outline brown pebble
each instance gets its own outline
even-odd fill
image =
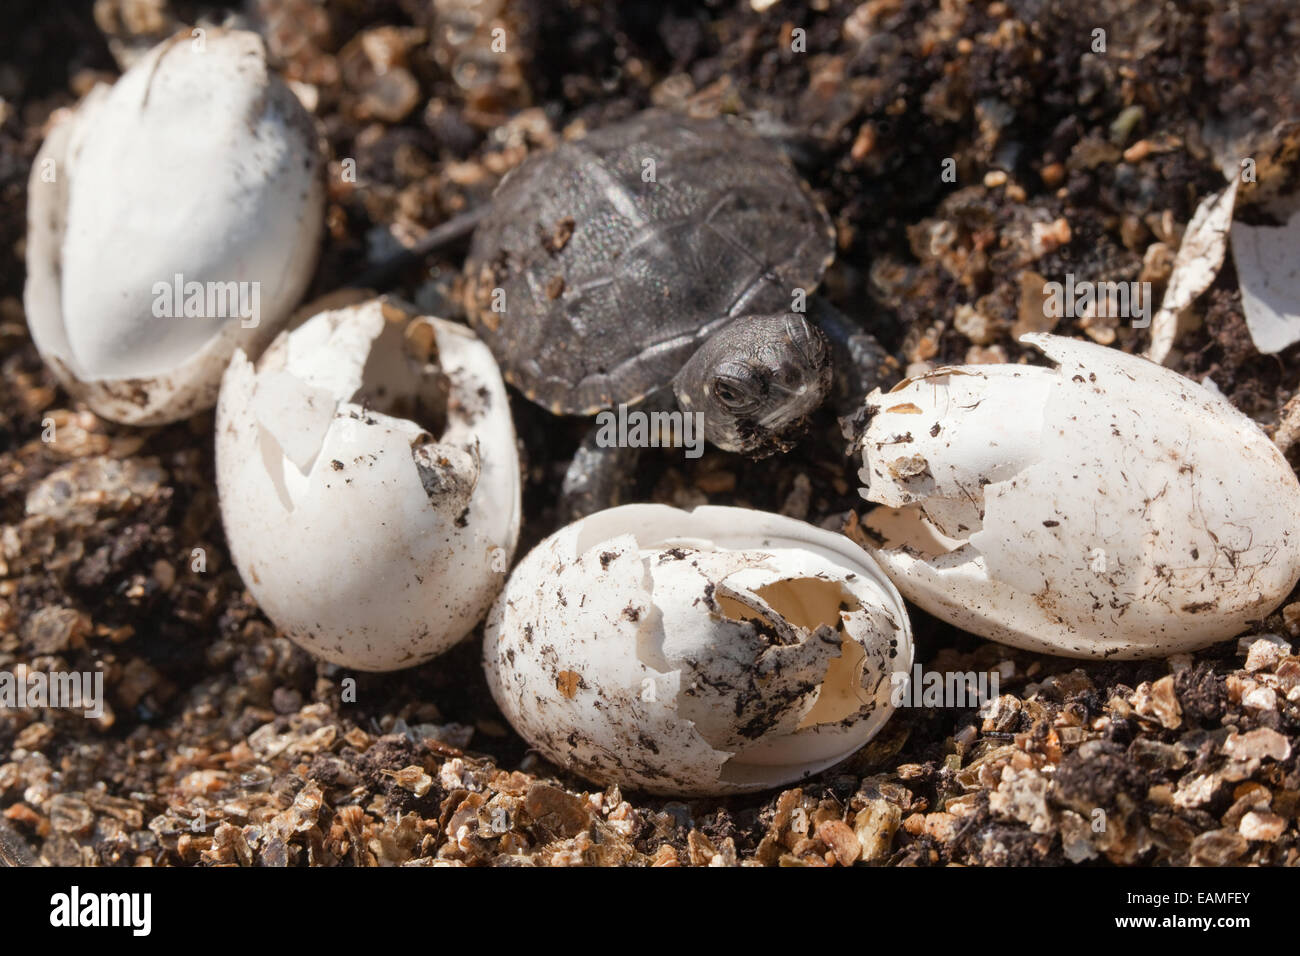
[[[860,127],[850,151],[851,158],[858,163],[863,160],[874,150],[876,143],[876,132],[874,126],[868,122]]]
[[[1043,167],[1040,173],[1040,177],[1047,188],[1055,188],[1063,183],[1065,176],[1065,166],[1059,162],[1053,162]]]
[[[1152,145],[1149,140],[1144,139],[1138,141],[1126,149],[1123,154],[1124,160],[1129,163],[1137,163],[1152,153]]]

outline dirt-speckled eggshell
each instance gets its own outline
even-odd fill
[[[494,699],[518,732],[551,760],[601,784],[614,783],[659,794],[692,795],[752,791],[794,782],[836,764],[867,742],[892,714],[891,691],[912,666],[911,630],[900,595],[862,549],[843,536],[782,516],[741,508],[701,507],[689,512],[661,505],[630,505],[599,512],[563,528],[537,546],[518,564],[485,624],[484,662]]]
[[[938,369],[868,397],[869,423],[861,441],[863,496],[881,506],[866,517],[882,546],[872,551],[903,594],[925,610],[971,633],[1025,649],[1073,657],[1153,658],[1199,648],[1235,636],[1279,606],[1300,579],[1300,483],[1280,452],[1257,425],[1215,392],[1145,359],[1090,343],[1049,335],[1022,337],[1057,363],[1055,368],[997,364]]]
[[[323,159],[314,122],[285,83],[269,69],[262,40],[251,32],[211,28],[199,42],[185,33],[154,48],[111,86],[99,85],[53,126],[34,163],[29,181],[26,311],[35,346],[64,386],[103,417],[130,424],[153,424],[181,419],[213,406],[227,362],[237,347],[254,356],[271,340],[298,303],[312,275],[322,231],[324,206]],[[202,288],[205,314],[210,286],[214,315],[185,314],[193,289]],[[241,289],[249,315],[217,298]],[[169,305],[161,286],[174,288],[179,274],[183,296]]]
[[[517,445],[505,388],[490,352],[466,327],[438,319],[415,318],[432,326],[438,363],[449,385],[445,428],[435,438],[422,423],[375,409],[376,394],[409,409],[437,401],[437,379],[412,365],[402,344],[410,316],[386,301],[375,300],[321,313],[273,342],[256,366],[238,351],[225,377],[217,409],[217,479],[223,522],[234,561],[249,591],[271,620],[295,642],[328,661],[358,670],[385,671],[417,665],[443,652],[467,635],[483,617],[504,581],[518,536],[521,508]]]

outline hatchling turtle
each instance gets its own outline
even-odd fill
[[[875,339],[812,293],[834,256],[834,233],[828,216],[780,147],[735,118],[698,119],[653,108],[530,157],[501,181],[490,203],[438,226],[401,258],[381,266],[353,284],[379,284],[399,267],[474,230],[464,270],[468,319],[493,352],[508,382],[555,414],[591,414],[618,405],[671,406],[702,415],[704,437],[722,449],[759,457],[789,448],[801,422],[822,403],[833,385],[846,410],[875,386],[885,354]],[[614,503],[637,450],[604,447],[593,428],[566,475],[562,509],[575,516]]]
[[[853,335],[823,306],[815,324],[802,309],[833,257],[834,235],[829,217],[780,149],[733,118],[698,119],[655,108],[529,158],[503,179],[475,230],[465,268],[468,319],[496,356],[508,381],[555,414],[589,414],[621,404],[630,405],[670,387],[682,411],[703,413],[704,436],[720,448],[759,457],[788,447],[796,425],[821,403],[832,385],[832,352],[817,323],[837,341]]]

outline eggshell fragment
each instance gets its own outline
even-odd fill
[[[100,85],[51,130],[35,161],[29,182],[26,311],[35,345],[65,387],[104,417],[135,425],[172,421],[212,407],[226,363],[237,347],[255,354],[271,339],[299,301],[313,272],[323,221],[322,155],[313,121],[286,85],[269,69],[262,40],[250,32],[209,29],[200,43],[183,34],[154,48],[111,87]]]
[[[885,507],[869,513],[866,523],[883,543],[872,552],[905,596],[932,614],[981,636],[1031,650],[1076,657],[1150,658],[1199,648],[1236,635],[1280,604],[1300,579],[1300,484],[1280,452],[1257,425],[1217,394],[1154,363],[1094,344],[1048,335],[1022,337],[1058,363],[1055,369],[1017,364],[942,368],[868,397],[869,422],[860,444],[864,497]]]
[[[1252,341],[1257,349],[1264,354],[1275,354],[1300,340],[1300,279],[1295,262],[1295,251],[1300,240],[1300,197],[1293,195],[1266,205],[1262,212],[1277,225],[1257,225],[1238,220],[1231,224],[1231,244],[1242,302],[1242,309]]]
[[[411,316],[388,299],[320,313],[276,340],[256,366],[237,350],[223,383],[217,409],[217,479],[224,525],[234,561],[252,595],[273,622],[298,644],[328,661],[359,670],[383,671],[421,664],[461,640],[480,621],[502,585],[517,540],[521,510],[517,446],[504,385],[489,350],[465,327],[438,319]],[[410,345],[422,338],[433,351],[426,362]]]
[[[552,760],[601,784],[616,783],[655,793],[686,795],[750,791],[790,783],[834,765],[864,745],[890,717],[893,674],[905,680],[913,659],[910,627],[900,596],[866,554],[845,537],[778,515],[738,508],[703,507],[687,512],[660,505],[630,505],[601,512],[567,526],[538,545],[516,568],[485,624],[484,657],[490,688],[499,707],[519,732]]]

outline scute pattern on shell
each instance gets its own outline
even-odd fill
[[[698,120],[652,109],[527,160],[501,182],[486,219],[476,231],[465,269],[470,319],[505,371],[506,378],[537,402],[559,413],[590,413],[617,403],[631,403],[669,382],[702,341],[738,316],[789,310],[794,289],[814,290],[833,254],[833,231],[828,217],[780,150],[734,120]],[[492,310],[497,289],[504,296],[503,311]],[[642,181],[646,170],[653,170],[653,181]]]

